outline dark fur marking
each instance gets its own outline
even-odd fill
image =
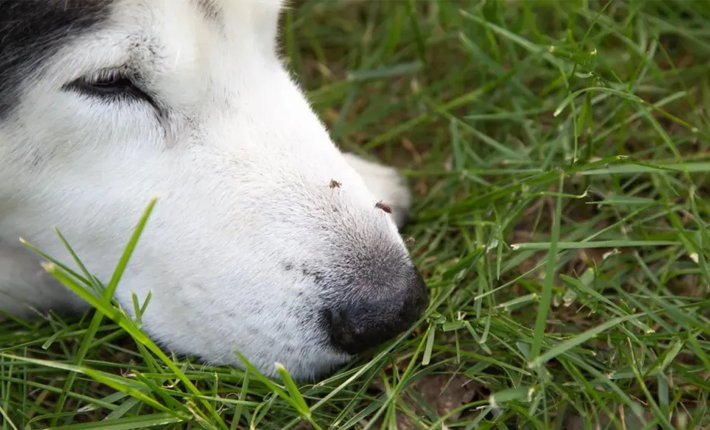
[[[259,302],[260,303],[255,303],[255,305],[253,309],[254,313],[254,315],[259,316],[261,316],[264,312],[265,308],[263,304]]]
[[[220,22],[222,18],[222,11],[215,0],[195,0],[196,5],[199,10],[204,16],[207,19],[214,22]]]
[[[25,77],[58,51],[60,47],[76,37],[82,35],[103,23],[109,17],[112,0],[0,0],[0,119],[7,117],[18,102],[20,88]]]
[[[317,270],[315,271],[311,270],[306,267],[303,267],[301,271],[304,277],[313,279],[313,281],[317,284],[323,285],[323,283],[326,279],[327,278],[326,273]]]

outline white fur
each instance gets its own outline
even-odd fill
[[[276,26],[280,5],[276,0],[224,0],[218,3],[225,13],[219,26],[198,13],[193,0],[123,0],[114,5],[109,25],[74,40],[26,79],[19,107],[0,126],[0,308],[22,317],[51,308],[85,308],[84,304],[48,278],[31,252],[17,251],[20,236],[66,264],[72,261],[51,228],[57,225],[93,274],[106,283],[151,196],[160,198],[115,297],[130,313],[132,291],[143,301],[150,290],[153,296],[142,324],[152,338],[174,352],[198,355],[210,363],[240,365],[232,350],[237,347],[262,371],[273,376],[274,362],[282,362],[295,377],[309,377],[351,358],[323,345],[323,334],[302,320],[324,302],[312,280],[301,273],[300,266],[328,273],[332,253],[364,247],[370,241],[388,241],[397,249],[405,247],[392,217],[374,206],[381,199],[399,211],[409,207],[409,194],[395,171],[338,151],[276,53]],[[60,89],[62,85],[100,69],[120,66],[129,61],[144,75],[146,84],[170,113],[167,118],[158,118],[150,104],[130,101],[105,103],[78,93]],[[340,188],[330,186],[331,179],[340,182]]]

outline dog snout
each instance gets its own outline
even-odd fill
[[[377,288],[370,286],[352,286],[351,288],[362,289],[360,293],[344,303],[325,310],[326,320],[331,342],[335,348],[352,355],[360,353],[388,341],[407,329],[420,317],[428,302],[428,291],[420,273],[415,267],[409,267],[405,274],[394,279],[390,279]]]

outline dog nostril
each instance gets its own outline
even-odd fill
[[[425,308],[428,300],[428,292],[421,276],[417,270],[413,268],[405,276],[388,286],[368,295],[369,286],[356,286],[352,288],[363,288],[362,292],[354,299],[334,309],[328,309],[324,311],[325,326],[329,331],[332,344],[337,348],[353,355],[388,341],[407,329],[418,319]]]

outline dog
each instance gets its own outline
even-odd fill
[[[39,256],[20,243],[20,236],[47,254],[66,262],[74,261],[51,227],[58,227],[93,275],[107,283],[151,196],[159,198],[113,298],[134,318],[133,293],[142,304],[150,293],[151,299],[142,317],[142,328],[161,348],[217,365],[244,367],[234,350],[240,351],[263,375],[276,376],[274,363],[280,362],[295,379],[315,378],[333,371],[363,352],[392,339],[416,322],[428,304],[427,288],[400,234],[412,200],[405,179],[393,168],[339,150],[283,63],[278,44],[278,18],[284,7],[280,0],[0,0],[0,309],[19,319],[50,311],[70,313],[84,312],[89,306],[42,269]]]

